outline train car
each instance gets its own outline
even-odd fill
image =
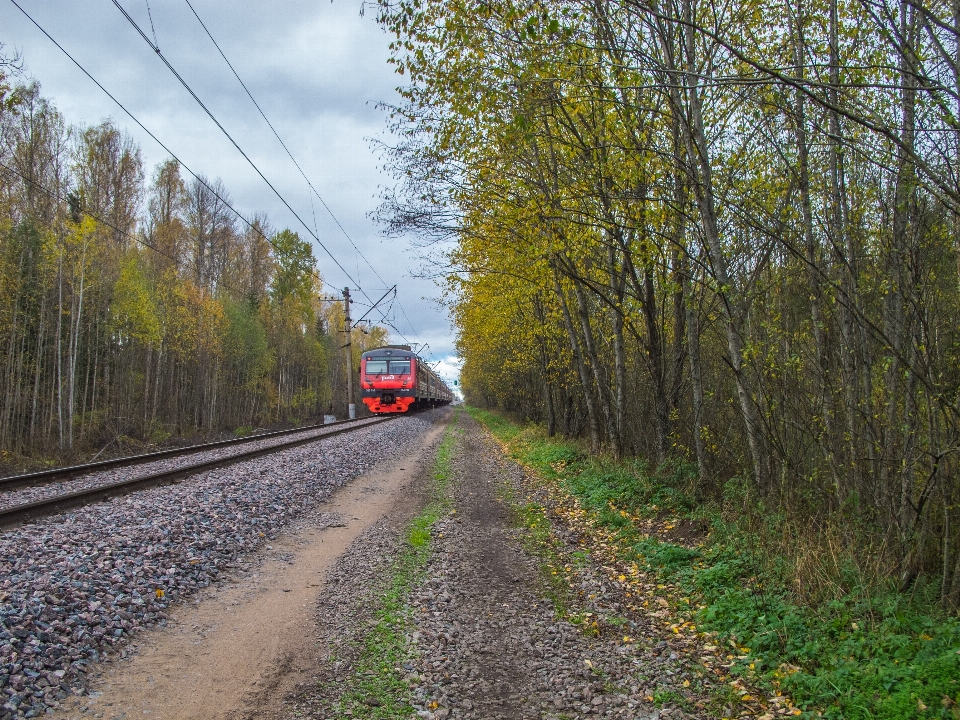
[[[377,414],[406,412],[448,404],[453,401],[453,394],[447,385],[436,374],[429,365],[413,352],[410,347],[401,345],[380,347],[363,353],[361,357],[360,377],[361,397],[371,412]]]

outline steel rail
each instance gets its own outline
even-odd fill
[[[0,492],[49,483],[72,478],[104,470],[148,463],[157,460],[200,452],[313,430],[334,427],[349,423],[356,423],[370,418],[361,418],[279,431],[275,431],[237,438],[172,449],[61,468],[57,468],[30,473],[0,478]]]
[[[205,471],[230,465],[281,450],[292,448],[312,442],[396,419],[395,415],[357,425],[354,421],[349,427],[342,427],[331,432],[288,441],[194,464],[114,482],[6,508],[0,510],[0,528],[4,528],[134,491],[174,482],[179,479]],[[343,421],[335,425],[345,424],[350,421]],[[321,427],[330,427],[334,424],[329,424]]]

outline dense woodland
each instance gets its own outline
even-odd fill
[[[378,18],[395,35],[393,61],[407,82],[402,103],[388,111],[400,141],[387,155],[401,183],[380,210],[392,230],[455,243],[455,250],[437,255],[449,276],[448,296],[459,331],[463,389],[471,403],[523,412],[555,432],[584,437],[594,452],[640,456],[688,472],[700,497],[743,498],[794,557],[796,585],[843,580],[818,572],[829,561],[907,590],[918,582],[937,583],[945,609],[960,604],[960,4],[909,0],[814,0],[707,2],[700,0],[381,0]]]
[[[189,175],[172,159],[147,171],[138,146],[109,119],[93,127],[72,126],[34,84],[14,85],[15,67],[0,78],[0,441],[0,448],[12,462],[17,456],[115,451],[127,441],[156,442],[171,437],[306,420],[332,410],[344,417],[346,400],[342,304],[321,301],[322,283],[310,243],[289,230],[275,231],[263,215],[247,221],[235,212],[224,182]],[[385,341],[383,329],[354,333],[355,366],[365,346]]]

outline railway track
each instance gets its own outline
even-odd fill
[[[352,420],[281,431],[110,460],[4,478],[0,478],[0,492],[4,493],[61,482],[67,483],[77,478],[120,468],[153,463],[157,461],[275,439],[280,441],[249,450],[219,456],[194,463],[150,472],[119,480],[111,479],[82,488],[0,508],[0,528],[5,528],[134,491],[175,482],[185,477],[216,468],[223,467],[275,452],[393,420],[395,415],[383,418]],[[299,436],[289,440],[282,438],[291,435]]]

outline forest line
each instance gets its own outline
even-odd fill
[[[393,230],[454,243],[436,258],[448,276],[447,296],[459,333],[463,388],[470,403],[523,413],[558,433],[585,438],[594,453],[638,455],[684,476],[698,497],[726,499],[762,519],[763,532],[794,562],[800,594],[841,592],[852,583],[884,583],[903,590],[934,582],[945,610],[960,608],[960,371],[960,5],[908,0],[792,0],[788,3],[633,0],[381,0],[378,19],[394,37],[392,59],[407,85],[389,117],[400,138],[388,157],[401,186],[385,198],[380,217]]]
[[[276,231],[262,213],[248,220],[236,213],[224,181],[185,174],[174,158],[161,162],[147,175],[139,146],[109,119],[90,127],[71,125],[35,84],[15,84],[9,73],[0,76],[0,383],[0,450],[12,465],[22,456],[89,454],[103,449],[122,450],[123,443],[153,443],[177,436],[300,422],[332,411],[345,417],[346,387],[342,304],[324,300],[322,280],[311,244],[289,229]],[[363,350],[386,341],[385,329],[352,331],[354,366]]]

